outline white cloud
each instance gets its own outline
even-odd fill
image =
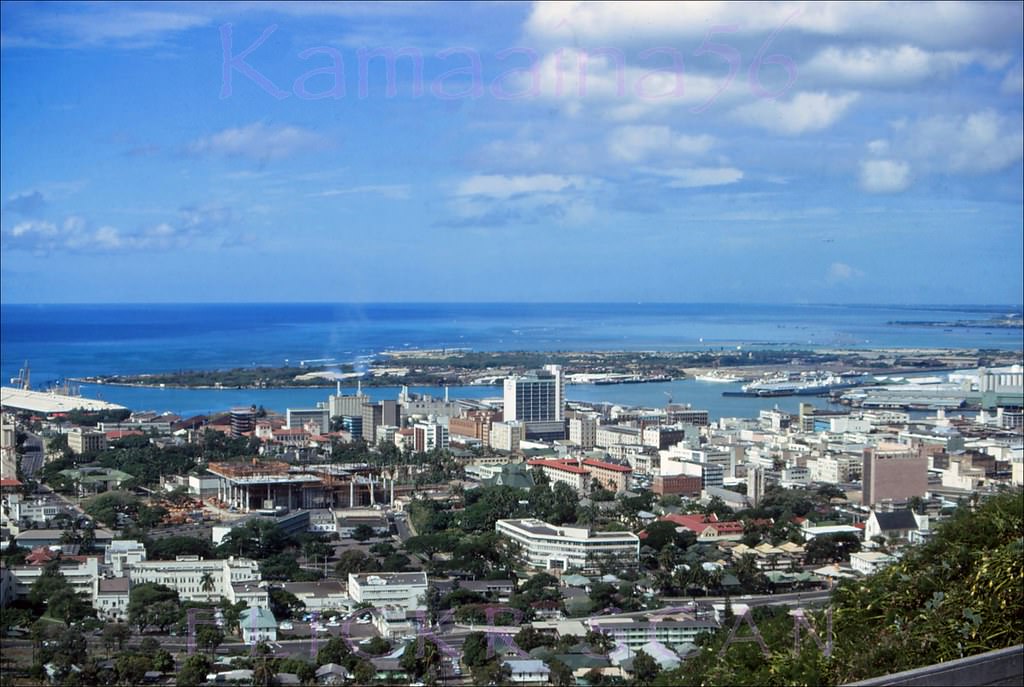
[[[0,239],[5,250],[23,250],[42,255],[56,253],[101,253],[179,250],[185,248],[194,248],[203,241],[210,239],[210,232],[205,224],[188,226],[187,213],[182,213],[186,226],[178,227],[165,222],[156,224],[137,231],[127,232],[110,225],[103,225],[93,229],[85,218],[75,215],[66,216],[61,222],[37,221],[21,222],[0,233]]]
[[[799,69],[800,78],[833,85],[890,86],[908,85],[941,76],[949,76],[974,62],[993,69],[1005,66],[1007,57],[983,51],[948,51],[930,52],[912,45],[902,45],[895,47],[864,46],[844,49],[832,46],[824,48]]]
[[[868,146],[869,152],[874,155],[883,155],[889,150],[889,142],[883,139],[869,141]]]
[[[318,149],[326,144],[326,139],[317,133],[294,126],[268,126],[260,121],[246,126],[226,129],[210,136],[198,139],[188,145],[188,151],[193,154],[216,154],[231,157],[246,157],[258,160],[268,160],[284,158],[294,154]]]
[[[640,2],[618,3],[562,2],[536,2],[526,23],[527,34],[538,41],[583,45],[606,45],[625,42],[642,43],[673,38],[702,39],[710,27],[732,25],[739,35],[767,35],[783,26],[788,31],[823,37],[851,37],[861,40],[871,37],[938,47],[972,47],[978,45],[1016,45],[1022,16],[1020,3],[928,2],[903,3],[891,2],[828,3],[818,2]]]
[[[688,135],[676,133],[669,126],[648,125],[650,126],[623,126],[613,129],[608,137],[608,149],[613,158],[626,162],[637,162],[654,155],[671,155],[697,156],[707,152],[715,144],[715,139],[708,135]]]
[[[741,170],[731,167],[702,167],[698,168],[689,168],[665,170],[660,173],[673,179],[667,185],[673,188],[693,188],[726,185],[740,181],[744,175]]]
[[[733,118],[748,125],[767,129],[781,134],[794,135],[826,129],[840,119],[846,111],[860,96],[856,93],[847,93],[840,95],[832,95],[826,92],[799,92],[787,101],[763,99],[737,107],[732,112]]]
[[[923,119],[898,131],[899,137],[892,140],[892,147],[931,170],[950,173],[984,174],[1000,171],[1020,161],[1024,155],[1024,133],[1019,115],[1015,120],[991,110],[983,110],[966,115],[938,115]]]
[[[386,185],[362,185],[351,187],[335,189],[312,193],[307,194],[307,197],[317,197],[322,198],[349,195],[377,194],[394,199],[408,199],[411,188],[407,185],[401,184],[388,184]]]
[[[827,271],[826,278],[829,283],[833,284],[850,281],[850,280],[864,276],[864,273],[860,270],[845,263],[839,262],[833,262],[829,267]]]
[[[456,190],[457,196],[481,196],[502,199],[520,195],[536,193],[555,193],[572,188],[578,188],[584,185],[582,177],[545,174],[533,175],[512,176],[498,175],[477,175],[460,182]]]
[[[861,162],[860,179],[861,189],[871,193],[893,193],[905,190],[910,185],[910,168],[907,163],[893,160],[880,159]]]
[[[1018,63],[1008,71],[1001,84],[1001,91],[1006,94],[1013,95],[1019,95],[1024,93],[1024,66],[1020,63]]]

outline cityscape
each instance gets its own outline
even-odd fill
[[[1024,3],[542,2],[505,3],[2,2],[0,202],[0,687],[433,686],[1020,685],[1024,670]]]

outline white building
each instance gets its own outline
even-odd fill
[[[496,422],[491,425],[490,435],[489,439],[491,448],[502,451],[515,452],[519,450],[521,443],[525,438],[525,424],[517,421],[510,422]]]
[[[253,645],[261,641],[274,643],[277,639],[277,620],[270,610],[266,608],[249,608],[243,612],[239,620],[239,627],[243,642],[248,645]]]
[[[420,572],[399,573],[394,572],[349,574],[348,583],[348,595],[355,602],[369,604],[375,607],[399,606],[409,610],[424,608],[428,583],[426,573]]]
[[[524,375],[511,375],[504,380],[504,402],[503,417],[505,422],[520,421],[526,423],[526,432],[529,437],[548,438],[564,438],[564,379],[561,367],[557,365],[546,365],[543,369]]]
[[[893,556],[881,552],[871,551],[863,551],[850,554],[850,565],[853,570],[865,575],[870,575],[894,563],[897,559]]]
[[[145,583],[161,584],[177,591],[181,599],[191,601],[207,601],[224,597],[232,600],[234,582],[258,582],[260,578],[259,565],[255,560],[244,558],[215,559],[209,560],[196,556],[178,556],[175,561],[145,561],[129,566],[129,574],[133,585]]]
[[[510,538],[521,546],[524,559],[531,567],[544,570],[560,570],[577,569],[586,574],[598,571],[600,562],[614,560],[620,568],[635,567],[639,559],[640,539],[632,532],[601,532],[579,527],[558,527],[533,518],[520,520],[498,520],[495,527],[497,532]]]
[[[142,543],[134,540],[113,540],[104,550],[104,564],[116,577],[126,576],[129,566],[146,561],[146,549]]]
[[[596,435],[598,424],[596,418],[587,416],[570,419],[568,424],[569,428],[569,439],[575,443],[584,450],[589,450],[595,447],[596,443]]]

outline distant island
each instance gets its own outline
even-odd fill
[[[948,329],[957,328],[972,328],[1019,329],[1024,328],[1024,318],[1014,315],[1001,318],[995,318],[984,320],[929,321],[907,321],[899,320],[887,322],[889,325],[940,328]]]
[[[352,363],[326,366],[257,366],[215,370],[199,370],[81,377],[70,380],[79,383],[132,386],[203,389],[328,388],[336,385],[355,386],[357,382],[369,387],[406,385],[415,386],[499,386],[505,377],[550,364],[562,365],[568,383],[620,384],[671,381],[718,369],[741,368],[748,377],[778,370],[829,370],[838,372],[891,373],[953,369],[983,365],[1013,364],[1020,354],[996,351],[920,349],[892,350],[746,350],[739,346],[715,351],[647,352],[620,351],[558,352],[515,351],[484,352],[459,349],[385,351],[380,358],[357,368]]]

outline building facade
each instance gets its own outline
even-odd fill
[[[636,567],[639,561],[640,539],[632,532],[600,532],[578,527],[558,527],[536,519],[507,520],[497,520],[495,528],[497,532],[517,543],[521,548],[524,561],[534,569],[563,571],[575,569],[587,574],[598,572],[602,566],[613,565],[620,569]]]

